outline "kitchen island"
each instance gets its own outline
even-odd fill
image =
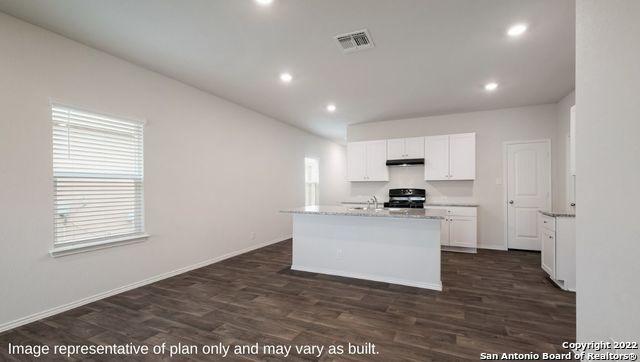
[[[442,290],[440,271],[440,236],[441,224],[446,214],[445,210],[422,209],[369,209],[361,207],[327,206],[309,206],[280,212],[293,214],[293,244],[292,269],[302,271],[349,277],[437,290]]]

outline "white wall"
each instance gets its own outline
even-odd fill
[[[572,191],[573,186],[571,183],[574,177],[569,174],[569,146],[570,118],[570,109],[575,103],[575,92],[571,92],[557,103],[558,122],[556,128],[557,135],[556,136],[557,142],[556,147],[557,153],[555,163],[556,176],[554,183],[556,192],[554,196],[554,210],[561,212],[567,212],[572,210],[568,203],[568,193]]]
[[[640,40],[640,0],[582,0],[577,2],[576,114],[577,180],[577,338],[581,341],[608,341],[610,337],[620,341],[640,341],[640,225],[638,208],[640,204]]]
[[[200,262],[268,242],[286,239],[292,232],[291,216],[279,214],[278,209],[304,205],[304,156],[319,157],[321,166],[320,198],[322,203],[336,203],[346,196],[344,147],[320,138],[155,73],[0,13],[0,98],[2,113],[0,120],[0,330],[11,321]],[[48,252],[52,245],[53,222],[51,129],[49,103],[50,98],[66,103],[112,114],[146,119],[145,138],[145,189],[147,230],[152,236],[146,242],[58,258],[49,257]],[[250,240],[250,232],[256,232],[256,240]]]
[[[475,181],[450,181],[424,182],[423,166],[406,168],[390,167],[390,182],[352,182],[350,198],[365,198],[374,194],[383,199],[388,199],[388,189],[400,187],[414,187],[425,188],[432,199],[446,199],[454,201],[474,201],[479,203],[478,216],[478,240],[480,247],[507,248],[504,233],[504,217],[503,184],[497,184],[503,177],[502,161],[503,155],[503,142],[524,140],[551,139],[553,152],[555,155],[557,112],[555,104],[428,117],[359,124],[348,127],[348,141],[353,141],[433,135],[473,132],[477,133],[477,176]],[[555,173],[552,166],[552,178]]]

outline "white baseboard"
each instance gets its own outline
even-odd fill
[[[506,246],[502,245],[494,245],[478,244],[477,247],[479,249],[484,249],[497,250],[506,251],[508,250]]]
[[[476,254],[477,252],[477,248],[475,247],[468,247],[448,246],[441,246],[441,250],[444,251],[454,252],[465,253],[469,253]]]
[[[292,265],[290,269],[294,270],[315,273],[325,274],[344,277],[367,280],[414,287],[442,291],[442,282],[434,283],[425,283],[393,278],[376,276],[374,275],[355,273],[336,270],[321,268],[311,268],[300,266],[296,266]]]
[[[291,234],[285,236],[257,244],[241,250],[231,252],[217,257],[209,259],[187,266],[165,273],[161,274],[136,282],[107,291],[62,305],[8,322],[0,325],[0,333],[57,314],[73,309],[86,304],[146,285],[177,275],[196,269],[222,261],[238,255],[242,254],[273,244],[292,238]]]

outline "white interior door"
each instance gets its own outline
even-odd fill
[[[569,154],[569,165],[570,175],[576,176],[575,158],[576,152],[576,126],[575,109],[575,105],[570,108],[570,136],[569,143],[570,147]]]
[[[507,231],[508,249],[541,250],[541,240],[538,219],[539,215],[538,210],[549,210],[551,205],[550,184],[550,147],[548,141],[515,143],[507,145],[506,159],[507,191]]]
[[[429,181],[432,180],[449,180],[449,138],[448,134],[443,136],[431,136],[425,137],[425,164],[424,168],[425,172],[425,180]]]
[[[570,211],[575,213],[576,202],[575,199],[575,187],[576,177],[569,169],[565,171],[566,173],[566,193],[567,201],[566,209]],[[567,164],[570,164],[571,153],[570,136],[567,136]]]

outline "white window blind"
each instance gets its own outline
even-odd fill
[[[319,201],[319,162],[317,159],[309,158],[305,158],[305,206],[311,206],[318,205]]]
[[[131,238],[144,234],[143,199],[143,122],[120,119],[54,104],[52,108],[53,136],[54,214],[54,250],[93,245]]]

